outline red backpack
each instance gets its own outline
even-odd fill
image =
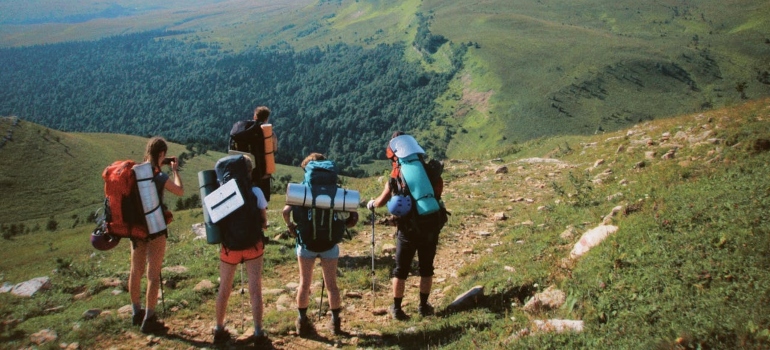
[[[102,176],[105,182],[104,190],[105,194],[105,225],[107,234],[120,237],[140,239],[146,239],[148,235],[148,230],[138,189],[136,177],[133,168],[136,163],[132,160],[120,160],[111,164],[103,171]]]

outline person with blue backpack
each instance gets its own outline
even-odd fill
[[[344,335],[341,326],[341,298],[336,278],[338,261],[340,250],[338,243],[341,242],[346,228],[354,226],[358,218],[357,213],[350,213],[333,209],[338,205],[330,204],[331,208],[327,208],[317,202],[322,198],[333,199],[338,188],[336,166],[321,153],[312,153],[300,164],[305,173],[305,179],[301,187],[307,189],[308,197],[312,197],[312,205],[286,205],[281,213],[291,235],[296,238],[296,252],[298,260],[300,278],[296,301],[299,315],[295,323],[296,329],[300,337],[307,337],[313,333],[314,329],[307,314],[310,298],[310,288],[315,260],[319,257],[323,275],[323,282],[328,290],[328,301],[332,316],[329,326],[331,332],[336,335]],[[291,195],[287,192],[287,204]],[[329,195],[324,197],[324,191]],[[359,204],[355,202],[353,208]]]
[[[394,133],[386,149],[386,154],[392,165],[391,175],[381,194],[367,203],[367,208],[373,212],[376,207],[387,206],[391,214],[398,218],[397,224],[395,266],[391,274],[392,279],[393,303],[388,310],[392,318],[398,320],[406,320],[410,318],[402,309],[406,280],[410,272],[413,258],[417,254],[419,261],[419,300],[418,313],[424,317],[434,314],[434,307],[428,302],[434,274],[434,261],[440,232],[447,220],[447,212],[441,201],[441,193],[443,189],[443,181],[440,175],[443,168],[440,162],[433,160],[427,163],[424,158],[425,152],[413,137],[399,131]]]

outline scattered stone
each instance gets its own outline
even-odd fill
[[[491,233],[487,231],[480,231],[476,234],[478,234],[478,236],[483,237],[487,237],[491,235]]]
[[[360,299],[362,298],[362,294],[360,292],[356,292],[350,291],[345,293],[345,297],[349,298]]]
[[[619,192],[616,193],[611,195],[607,197],[607,201],[611,202],[623,197],[623,193]]]
[[[462,254],[467,255],[472,255],[474,253],[473,249],[469,248],[468,249],[464,249],[462,252]]]
[[[115,289],[110,292],[111,294],[111,295],[115,296],[119,295],[123,293],[123,290],[119,289]]]
[[[38,277],[15,285],[11,291],[11,294],[18,296],[25,297],[30,297],[40,290],[47,290],[51,288],[51,283],[49,277]]]
[[[654,151],[646,151],[645,154],[645,158],[648,159],[654,159],[656,155],[656,152]]]
[[[163,268],[162,271],[165,272],[179,274],[183,274],[187,272],[189,268],[179,265],[176,266],[172,266]]]
[[[624,145],[619,145],[617,149],[616,148],[616,153],[620,153],[624,152],[626,148],[625,147]]]
[[[89,309],[82,314],[83,319],[90,320],[88,319],[93,319],[99,316],[102,312],[102,310],[98,309]]]
[[[291,291],[295,291],[298,289],[299,285],[299,283],[295,282],[290,282],[285,285],[285,286],[287,290]]]
[[[548,320],[535,320],[533,323],[533,332],[551,332],[562,333],[567,331],[582,332],[584,328],[584,322],[581,320],[569,320],[552,319]]]
[[[593,247],[599,244],[611,234],[616,232],[619,228],[617,226],[609,225],[600,225],[584,233],[574,247],[570,254],[570,258],[575,259],[581,256],[587,252]]]
[[[4,282],[2,286],[0,286],[0,293],[7,293],[11,291],[13,289],[14,285],[9,282]]]
[[[555,286],[550,286],[544,291],[537,294],[524,305],[523,310],[531,313],[555,309],[556,309],[562,306],[566,300],[566,294],[562,291],[555,288]]]
[[[499,167],[495,170],[495,174],[507,174],[508,172],[509,171],[507,166],[502,166],[500,167]]]
[[[41,345],[48,342],[55,341],[58,337],[57,333],[53,330],[49,329],[44,329],[40,331],[31,335],[29,340],[36,345]]]
[[[73,300],[83,300],[90,296],[90,293],[87,291],[83,291],[85,292],[82,292],[73,296]]]
[[[504,221],[508,219],[508,218],[505,213],[506,212],[501,212],[494,214],[494,218],[493,216],[494,221]]]
[[[381,249],[383,254],[395,254],[396,250],[396,246],[392,244],[384,244]]]
[[[102,285],[108,287],[118,287],[122,286],[122,280],[121,280],[117,278],[104,278],[100,281],[102,281]]]
[[[372,312],[373,315],[378,316],[386,315],[387,313],[387,309],[385,308],[376,308],[378,309],[374,309]]]
[[[197,284],[195,286],[193,290],[196,291],[201,291],[210,290],[215,288],[215,284],[210,280],[206,279],[201,281]]]
[[[287,291],[284,289],[266,289],[264,290],[263,291],[263,295],[267,296],[268,295],[280,295],[285,293]]]
[[[504,269],[505,271],[515,273],[516,271],[516,269],[514,267],[510,266],[504,266]]]
[[[206,234],[205,223],[196,223],[191,226],[192,231],[195,236],[194,240],[202,239],[206,239]]]
[[[672,159],[675,157],[677,149],[675,148],[673,148],[671,149],[660,158],[662,159]]]
[[[574,227],[570,225],[560,234],[560,238],[563,239],[567,240],[572,238],[576,232],[575,228]]]
[[[482,285],[474,286],[474,287],[457,297],[447,308],[454,310],[461,309],[472,306],[478,304],[480,300],[484,297],[484,288]]]
[[[646,165],[645,161],[640,161],[635,164],[633,168],[636,169],[640,169],[645,167]]]
[[[604,164],[605,160],[603,159],[599,159],[597,160],[596,160],[593,166],[593,168],[596,168],[601,165]]]

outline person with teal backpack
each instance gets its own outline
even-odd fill
[[[336,279],[338,258],[340,253],[339,244],[342,240],[347,227],[351,227],[356,224],[358,217],[356,210],[359,200],[357,192],[339,188],[337,170],[336,166],[321,153],[312,153],[302,161],[301,166],[305,172],[303,184],[290,184],[287,193],[287,203],[282,213],[290,234],[295,237],[300,276],[300,280],[297,295],[298,317],[295,324],[298,334],[303,338],[313,333],[314,329],[307,314],[314,261],[320,258],[323,275],[323,283],[328,289],[328,301],[332,316],[329,327],[333,334],[342,335],[340,314],[341,308],[341,298]]]
[[[388,310],[392,318],[406,321],[409,317],[402,308],[406,279],[409,275],[413,258],[418,254],[420,280],[419,289],[420,303],[417,312],[424,317],[434,314],[434,307],[428,302],[434,273],[434,261],[440,232],[447,221],[447,212],[441,200],[443,185],[441,174],[443,167],[440,162],[433,160],[426,163],[424,158],[425,152],[413,137],[397,131],[392,137],[385,151],[392,164],[391,176],[381,194],[367,203],[367,208],[373,212],[375,208],[387,205],[390,212],[398,218],[397,222],[395,267],[391,274],[393,286],[393,303]]]

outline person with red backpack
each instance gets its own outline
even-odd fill
[[[387,157],[392,161],[392,169],[390,177],[381,194],[367,203],[367,208],[373,212],[375,208],[387,205],[390,212],[398,218],[397,222],[395,266],[391,274],[392,279],[393,303],[388,310],[392,318],[398,320],[406,320],[410,318],[402,309],[406,278],[409,274],[413,258],[417,253],[419,260],[419,272],[420,276],[418,313],[424,317],[434,314],[434,308],[428,301],[432,285],[434,270],[434,261],[440,232],[447,220],[447,212],[441,201],[441,193],[443,189],[443,181],[440,175],[442,169],[439,161],[431,161],[429,167],[424,160],[424,151],[412,136],[397,131],[392,137],[386,150]]]
[[[145,239],[131,238],[131,265],[128,286],[133,312],[132,325],[141,325],[140,332],[147,333],[164,332],[167,328],[162,321],[159,321],[155,312],[161,280],[160,275],[165,254],[167,239],[167,229],[162,232],[150,235]],[[159,202],[163,203],[164,190],[181,197],[185,194],[181,178],[179,174],[179,164],[176,157],[166,158],[168,147],[166,141],[160,137],[153,137],[147,143],[144,157],[144,161],[151,164],[154,176],[152,180],[156,186]],[[141,309],[141,277],[147,272],[146,309]],[[160,170],[164,164],[169,164],[173,176],[173,180],[165,173]]]

